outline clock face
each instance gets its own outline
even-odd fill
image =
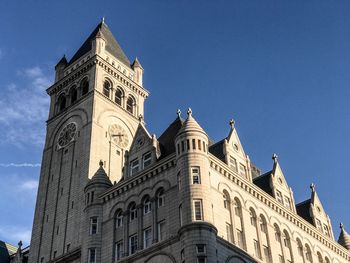
[[[73,140],[77,130],[77,127],[75,123],[73,122],[68,124],[62,129],[62,130],[59,135],[58,140],[58,145],[59,147],[63,147],[70,143]]]
[[[126,148],[127,147],[129,143],[129,139],[127,135],[127,133],[124,128],[117,124],[114,124],[110,126],[109,131],[111,138],[112,141],[117,145],[122,148]]]

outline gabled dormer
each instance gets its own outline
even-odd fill
[[[270,171],[262,175],[257,177],[252,181],[261,188],[266,192],[272,196],[280,203],[292,211],[296,211],[293,193],[286,180],[282,170],[279,164],[277,155],[273,154],[272,158],[274,163],[273,164],[273,169]]]
[[[138,127],[129,151],[127,157],[127,169],[125,169],[126,174],[125,175],[126,178],[131,177],[137,174],[141,171],[147,168],[156,162],[160,155],[160,149],[158,141],[155,135],[150,135],[150,134],[145,127],[142,121],[141,121]]]
[[[311,198],[303,202],[296,205],[297,211],[298,214],[316,227],[319,231],[328,236],[334,239],[331,223],[329,216],[327,215],[319,198],[315,189],[315,185],[311,183],[310,187],[311,191]]]
[[[249,158],[245,153],[241,143],[236,129],[234,120],[230,120],[230,131],[228,136],[224,139],[215,144],[210,147],[209,151],[218,158],[225,162],[233,171],[237,173],[241,176],[249,180],[252,180],[251,170],[251,166]]]

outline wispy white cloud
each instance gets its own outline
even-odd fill
[[[42,165],[39,163],[0,163],[0,167],[6,167],[4,168],[11,167],[39,167]]]
[[[36,191],[38,187],[38,181],[36,180],[28,180],[23,182],[19,185],[19,189],[22,190],[27,191],[27,190],[31,191],[35,190]]]
[[[9,84],[5,88],[1,89],[0,108],[0,125],[4,126],[0,130],[0,143],[4,144],[5,143],[15,145],[19,147],[26,145],[42,145],[44,140],[44,135],[45,131],[44,124],[48,114],[49,102],[49,98],[45,91],[49,86],[51,82],[49,78],[44,73],[41,67],[36,66],[34,67],[25,69],[18,72],[16,80]]]
[[[31,231],[32,230],[17,226],[7,226],[9,225],[1,227],[0,228],[0,236],[7,242],[12,244],[13,245],[17,245],[17,244],[20,240],[23,242],[24,246],[29,245],[31,236]]]

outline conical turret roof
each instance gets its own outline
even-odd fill
[[[102,37],[106,42],[106,50],[118,59],[127,66],[130,67],[130,62],[129,60],[122,49],[110,30],[104,21],[100,22],[90,35],[78,50],[73,56],[69,63],[70,64],[77,60],[88,52],[92,49],[92,41],[97,37]]]
[[[342,223],[340,225],[341,230],[340,233],[338,240],[338,243],[347,249],[350,250],[350,237],[348,233],[346,231]]]
[[[113,185],[110,180],[105,171],[103,167],[103,163],[104,162],[100,161],[99,166],[100,166],[99,168],[94,175],[90,180],[87,185],[88,186],[95,184],[104,185],[108,187],[112,186]]]
[[[188,115],[187,119],[186,119],[182,125],[182,126],[177,135],[177,136],[183,133],[197,131],[195,132],[200,132],[206,135],[207,135],[200,125],[198,123],[193,117],[191,108],[189,108],[187,113]]]

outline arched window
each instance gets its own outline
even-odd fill
[[[235,229],[236,227],[235,231],[237,239],[237,244],[240,248],[245,249],[244,239],[243,222],[242,211],[242,207],[240,201],[239,202],[238,198],[234,198],[233,203],[234,209],[234,213]]]
[[[287,231],[285,230],[284,229],[283,234],[284,244],[285,258],[287,261],[288,262],[293,262],[293,256],[292,252],[291,245],[290,237]]]
[[[118,87],[115,93],[115,101],[118,105],[122,106],[122,100],[124,96],[124,95],[123,91],[119,88]]]
[[[83,95],[87,94],[89,90],[89,86],[88,79],[86,78],[84,78],[81,82],[80,86],[82,94]]]
[[[305,251],[306,262],[312,262],[310,263],[314,262],[312,260],[312,255],[311,250],[308,244],[305,245],[306,253]]]
[[[65,110],[66,104],[66,99],[65,94],[61,94],[58,99],[58,106],[59,112],[63,110],[64,108]]]
[[[277,244],[276,249],[277,255],[278,253],[279,262],[284,262],[283,246],[281,240],[281,232],[277,224],[274,224],[274,231],[275,241]]]
[[[298,256],[298,260],[295,261],[300,262],[304,262],[304,257],[303,248],[302,241],[301,243],[300,239],[297,238],[297,244]]]
[[[130,218],[130,222],[137,218],[137,214],[136,205],[135,203],[131,203],[129,207]]]
[[[330,259],[329,261],[328,257],[325,257],[325,263],[330,263]]]
[[[123,215],[122,210],[118,210],[116,214],[115,219],[116,228],[122,227],[123,225]]]
[[[266,262],[271,262],[271,256],[270,245],[268,237],[268,233],[266,220],[264,216],[262,215],[260,215],[259,220],[259,226],[261,235],[261,240],[263,255],[263,260]]]
[[[149,197],[146,197],[143,202],[143,208],[144,214],[146,214],[150,213],[151,209],[151,203]]]
[[[250,215],[250,219],[251,227],[252,225],[255,229],[253,237],[254,247],[254,253],[255,257],[260,258],[261,258],[260,242],[259,237],[257,225],[257,217],[255,212],[253,208],[250,208],[249,211]]]
[[[158,208],[164,206],[164,201],[165,203],[164,196],[164,190],[162,189],[160,190],[159,190],[156,197],[157,197],[157,202]]]
[[[111,82],[109,80],[105,80],[103,86],[103,93],[105,96],[109,98],[110,94],[110,90],[112,87]]]
[[[230,198],[229,193],[225,190],[223,193],[224,208],[228,209],[229,211],[230,209]]]
[[[77,100],[77,90],[75,86],[73,86],[70,90],[70,96],[71,104],[74,104]]]
[[[318,262],[319,263],[323,263],[323,258],[321,254],[319,253],[321,252],[317,252]]]
[[[127,105],[126,107],[127,111],[131,113],[132,114],[134,114],[134,109],[135,101],[133,97],[129,96],[127,100]]]

